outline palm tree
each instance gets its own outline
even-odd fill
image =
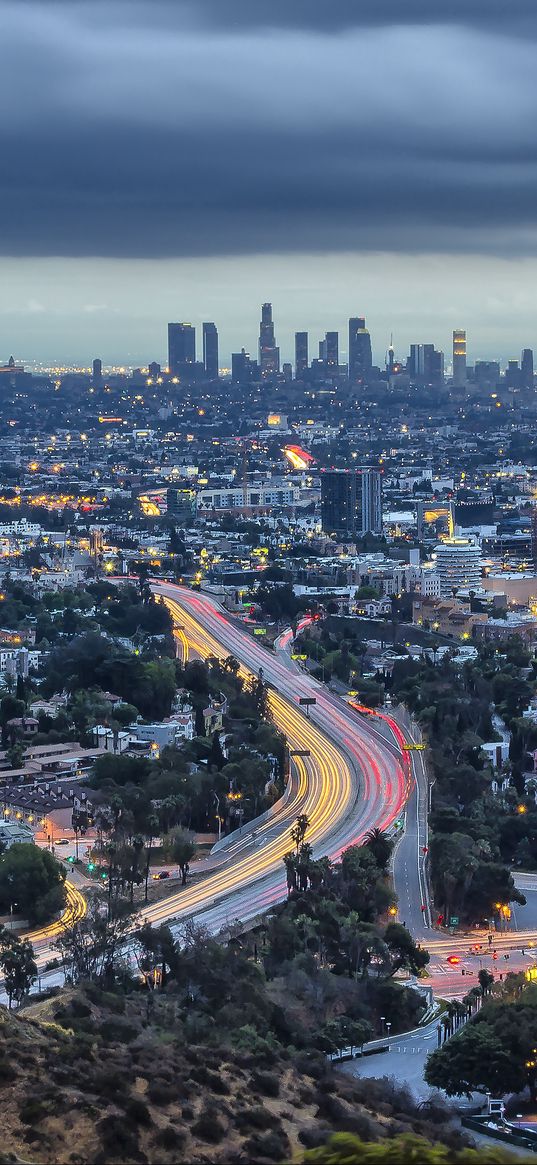
[[[303,842],[310,823],[306,814],[300,814],[297,818],[295,824],[291,830],[291,838],[295,845],[297,854]]]

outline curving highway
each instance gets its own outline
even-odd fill
[[[233,654],[247,671],[256,675],[262,667],[264,679],[271,685],[270,702],[274,722],[286,737],[290,751],[310,752],[308,757],[294,757],[294,779],[291,794],[274,808],[257,831],[253,822],[243,828],[243,836],[233,836],[225,847],[226,867],[141,912],[143,918],[152,922],[181,920],[193,914],[215,930],[237,918],[244,921],[261,913],[285,894],[286,883],[282,858],[293,847],[289,832],[298,813],[307,813],[310,823],[308,838],[316,857],[326,855],[336,859],[346,847],[358,841],[373,827],[388,828],[400,815],[411,789],[411,778],[401,752],[400,742],[358,715],[309,677],[295,674],[279,656],[263,648],[226,617],[212,598],[188,589],[154,580],[152,589],[166,602],[175,624],[188,639],[189,649],[201,657]],[[308,717],[298,702],[301,697],[316,698]]]

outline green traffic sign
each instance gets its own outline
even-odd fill
[[[459,922],[459,917],[453,915],[450,919],[450,926],[454,926],[452,927],[458,926]]]

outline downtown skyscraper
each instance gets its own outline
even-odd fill
[[[372,354],[370,332],[366,329],[364,317],[354,317],[349,319],[348,364],[349,380],[353,383],[365,381],[370,377],[372,366]]]
[[[259,364],[261,375],[264,379],[277,374],[280,370],[280,351],[276,344],[271,303],[264,303],[262,307],[259,341]]]

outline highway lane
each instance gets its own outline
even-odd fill
[[[234,654],[254,676],[262,667],[264,679],[271,685],[270,702],[274,721],[286,736],[290,750],[308,750],[311,757],[296,757],[297,791],[286,805],[280,806],[255,838],[251,833],[233,842],[229,850],[230,865],[142,912],[142,916],[154,922],[196,915],[212,926],[216,917],[253,917],[284,896],[286,888],[282,857],[292,846],[289,832],[298,812],[306,812],[310,820],[308,839],[316,856],[327,854],[334,859],[373,827],[387,828],[400,813],[409,791],[397,746],[362,722],[331,695],[326,696],[309,678],[296,677],[276,658],[229,621],[206,596],[154,580],[153,589],[165,599],[175,623],[183,627],[191,648],[200,656]],[[318,701],[309,718],[298,704],[299,697],[313,695]]]

